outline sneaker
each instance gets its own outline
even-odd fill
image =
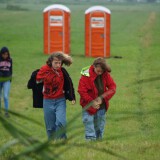
[[[5,117],[9,118],[9,113],[7,112],[5,112]]]

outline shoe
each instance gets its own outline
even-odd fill
[[[8,112],[5,112],[5,117],[9,118],[10,117]]]

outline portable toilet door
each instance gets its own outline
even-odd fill
[[[43,10],[44,26],[44,53],[46,54],[50,54],[57,51],[60,51],[65,53],[68,54],[70,53],[70,10],[66,6],[57,4],[55,4],[47,7]]]
[[[111,14],[110,10],[102,6],[95,6],[88,8],[85,12],[85,55],[91,57],[110,57],[110,14]]]

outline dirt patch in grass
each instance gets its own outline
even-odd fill
[[[141,39],[141,43],[143,48],[147,48],[151,45],[152,41],[152,36],[151,32],[153,27],[155,23],[156,17],[156,13],[155,12],[151,12],[146,22],[142,28],[141,29],[141,33],[143,33],[143,35]]]

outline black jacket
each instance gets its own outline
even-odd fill
[[[33,107],[36,108],[43,108],[43,92],[42,94],[43,87],[43,83],[38,83],[37,85],[36,80],[36,76],[39,70],[38,68],[37,70],[33,71],[29,80],[27,86],[28,89],[32,89],[33,97]],[[63,87],[65,92],[65,96],[66,100],[68,99],[70,101],[77,99],[75,97],[75,93],[72,81],[68,73],[65,68],[62,67],[62,71],[64,76],[64,87]]]

